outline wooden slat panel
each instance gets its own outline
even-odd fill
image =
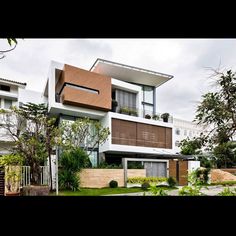
[[[172,142],[172,129],[158,126],[140,123],[116,119],[112,118],[112,144],[128,145],[148,147],[167,148],[171,148]],[[168,129],[168,131],[165,130]]]

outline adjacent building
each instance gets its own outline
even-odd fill
[[[6,110],[13,106],[19,107],[20,104],[29,102],[36,103],[41,103],[46,102],[43,97],[41,93],[35,91],[27,90],[26,87],[26,83],[19,82],[11,80],[0,78],[0,109],[4,109]],[[12,144],[12,140],[8,133],[6,129],[0,128],[0,155],[6,154],[10,152],[10,148]],[[0,123],[4,122],[3,115],[0,114]]]
[[[202,125],[199,125],[193,122],[175,118],[173,119],[174,137],[174,144],[173,146],[175,153],[179,153],[180,151],[180,146],[179,148],[180,143],[183,139],[187,139],[187,138],[191,139],[195,137],[199,137],[202,132],[203,135],[206,131],[206,127]]]

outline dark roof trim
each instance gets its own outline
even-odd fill
[[[174,76],[158,72],[146,69],[133,66],[131,66],[124,64],[119,63],[107,60],[99,58],[97,58],[97,59],[92,66],[89,71],[91,71],[94,66],[95,66],[98,61],[104,62],[111,63],[115,65],[129,67],[132,69],[140,70],[150,73],[158,74],[158,75],[170,78],[173,78]]]
[[[26,87],[27,83],[24,83],[15,81],[2,78],[0,78],[0,80],[7,81],[5,82],[10,82],[22,85],[25,85]]]

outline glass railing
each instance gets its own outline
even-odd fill
[[[116,109],[113,108],[113,112],[127,115],[132,116],[140,117],[153,120],[170,123],[173,123],[173,117],[167,113],[158,113],[152,112],[154,111],[140,109],[128,107],[116,107]]]

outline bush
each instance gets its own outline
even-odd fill
[[[141,187],[143,190],[147,190],[151,187],[150,186],[149,182],[144,182],[141,186]]]
[[[151,119],[151,116],[148,114],[146,114],[145,117],[147,119]]]
[[[207,183],[209,179],[208,175],[209,175],[210,170],[209,168],[199,167],[201,168],[197,168],[196,171],[196,176],[199,181],[203,184],[207,184]]]
[[[176,186],[176,182],[177,183],[175,179],[176,178],[174,178],[170,176],[167,180],[167,182],[169,186],[169,187],[173,187]]]
[[[72,191],[78,190],[79,186],[79,177],[78,172],[83,168],[87,167],[91,167],[91,163],[87,154],[82,149],[78,148],[77,149],[73,149],[68,151],[64,151],[61,155],[60,159],[59,160],[59,172],[58,176],[59,180],[59,188],[61,189],[74,190]]]
[[[154,177],[150,176],[148,177],[136,177],[128,178],[128,181],[126,182],[131,183],[136,183],[143,184],[145,182],[154,183],[156,184],[167,181],[167,178],[165,177]]]
[[[236,196],[236,187],[234,190],[230,190],[229,186],[228,188],[224,188],[224,190],[217,195],[221,196]]]
[[[111,180],[109,183],[110,188],[117,188],[118,186],[118,182],[114,180]]]

